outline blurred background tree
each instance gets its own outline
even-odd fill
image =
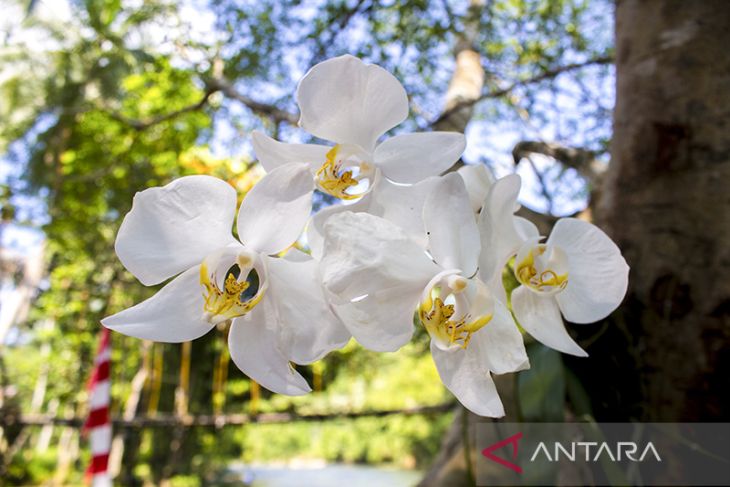
[[[7,0],[0,35],[0,174],[2,294],[0,321],[0,406],[4,425],[0,439],[0,476],[10,483],[79,483],[88,455],[75,427],[11,424],[18,411],[32,415],[84,417],[87,399],[84,385],[90,371],[101,318],[152,295],[121,267],[113,251],[114,235],[136,192],[186,174],[211,174],[227,180],[243,195],[262,174],[252,155],[249,133],[258,128],[284,141],[310,141],[296,126],[295,84],[314,63],[347,52],[388,69],[405,85],[411,104],[410,118],[395,131],[455,130],[467,133],[468,148],[460,164],[484,164],[496,177],[517,170],[525,181],[523,211],[546,231],[559,215],[597,216],[623,248],[634,271],[628,305],[611,319],[575,330],[593,358],[578,362],[530,343],[531,371],[499,379],[511,419],[562,421],[567,418],[686,420],[719,419],[729,410],[716,393],[727,374],[727,282],[702,292],[698,281],[727,271],[728,225],[707,222],[728,222],[727,136],[717,132],[727,108],[727,57],[709,46],[721,46],[723,7],[718,0],[691,9],[680,2],[621,2],[616,10],[610,0],[371,0],[149,1],[95,0],[59,2]],[[300,399],[272,395],[244,377],[228,360],[224,326],[191,344],[150,344],[116,334],[113,338],[113,415],[129,421],[116,431],[111,465],[122,484],[221,485],[220,475],[236,460],[263,462],[302,458],[341,462],[389,463],[422,470],[432,465],[423,485],[470,484],[474,440],[463,434],[472,418],[453,408],[429,358],[426,335],[419,329],[413,343],[395,355],[370,353],[354,344],[303,370],[316,392]],[[341,415],[328,421],[187,427],[173,418],[272,412]],[[619,98],[612,163],[608,165],[614,90],[614,13],[618,15]],[[351,418],[352,414],[423,407],[438,406],[424,413]],[[685,344],[696,358],[689,367],[674,367],[685,355]],[[695,94],[682,97],[713,61]],[[149,425],[129,425],[135,418],[150,418]],[[688,51],[695,70],[684,70]],[[691,199],[691,211],[678,211]],[[152,419],[174,419],[162,425]]]

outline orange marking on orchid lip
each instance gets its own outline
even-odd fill
[[[555,288],[564,289],[568,283],[568,272],[559,275],[551,269],[547,269],[539,273],[535,266],[533,250],[531,249],[526,256],[515,268],[515,274],[518,280],[523,284],[537,291],[550,291],[545,288]],[[535,248],[540,256],[545,252],[545,248],[541,245]]]
[[[337,156],[340,149],[340,145],[336,145],[331,150],[327,152],[325,161],[317,171],[315,180],[318,187],[324,192],[340,199],[349,200],[359,198],[363,194],[352,194],[347,192],[350,188],[359,185],[359,180],[353,174],[352,170],[342,170],[342,160],[337,160]],[[371,166],[363,161],[359,166],[361,171],[369,171]]]
[[[200,268],[200,282],[204,289],[204,318],[212,324],[217,324],[230,319],[245,315],[263,299],[264,289],[260,284],[258,292],[252,298],[244,300],[240,297],[251,285],[246,281],[238,281],[232,273],[227,275],[222,291],[218,286],[214,277],[209,274],[207,266],[204,261]]]
[[[483,315],[471,321],[470,315],[466,314],[457,319],[452,319],[455,312],[454,305],[447,305],[438,297],[433,298],[430,291],[426,297],[419,305],[418,313],[421,322],[432,337],[450,345],[456,344],[463,349],[467,348],[473,334],[491,321],[493,314]]]

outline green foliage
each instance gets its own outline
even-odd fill
[[[566,390],[565,379],[565,373],[560,353],[539,343],[534,342],[527,345],[528,355],[532,368],[517,375],[517,385],[521,418],[528,422],[562,422],[564,418],[564,407]]]
[[[42,453],[33,452],[31,448],[20,453],[16,461],[10,464],[6,475],[3,479],[5,485],[40,485],[52,478],[56,472],[59,452],[55,446]],[[83,485],[83,472],[77,471],[73,471],[67,481],[67,485]],[[88,461],[88,455],[84,455],[83,460]]]
[[[397,416],[382,418],[363,418],[352,420],[338,420],[320,423],[304,423],[263,425],[259,427],[248,427],[237,432],[237,439],[241,442],[244,461],[257,462],[298,459],[323,459],[330,462],[392,463],[405,467],[424,466],[437,453],[443,434],[451,423],[452,414],[445,414],[433,418],[417,416],[407,417]]]

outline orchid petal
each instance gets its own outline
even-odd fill
[[[396,185],[384,178],[378,179],[370,192],[360,200],[350,205],[334,205],[323,209],[313,216],[307,231],[308,243],[314,258],[320,258],[322,253],[324,223],[332,215],[346,211],[357,212],[362,212],[381,217],[394,223],[409,235],[419,245],[425,248],[427,244],[426,233],[423,221],[423,207],[426,197],[432,192],[440,177],[431,177],[409,186]]]
[[[559,247],[568,255],[569,269],[568,283],[565,289],[556,295],[561,310],[567,320],[576,323],[588,323],[597,321],[606,317],[620,305],[627,291],[629,267],[615,243],[599,228],[587,222],[572,218],[562,218],[555,224],[547,243]]]
[[[345,212],[330,217],[325,225],[325,244],[320,266],[323,283],[326,289],[341,300],[349,301],[362,296],[391,288],[396,288],[406,285],[419,287],[419,291],[441,270],[427,257],[422,249],[401,229],[393,223],[381,218],[364,213]]]
[[[307,262],[312,259],[312,256],[300,250],[296,247],[291,247],[282,257],[288,261],[295,262]]]
[[[510,256],[515,253],[524,241],[518,232],[517,224],[522,232],[530,232],[523,222],[515,222],[514,213],[521,184],[521,179],[518,175],[514,174],[499,179],[492,185],[484,202],[478,220],[482,252],[479,259],[479,269],[480,277],[486,281],[491,281],[495,273],[500,273]]]
[[[524,286],[520,286],[512,292],[511,298],[512,308],[516,318],[522,327],[537,340],[554,349],[569,354],[579,356],[587,356],[586,352],[570,337],[563,322],[557,302],[553,296],[541,296]]]
[[[196,266],[179,275],[154,295],[145,301],[102,320],[102,324],[108,328],[128,336],[161,342],[176,343],[193,340],[205,334],[214,326],[203,318],[204,302],[200,280],[200,266]]]
[[[234,319],[229,332],[228,341],[231,358],[238,368],[251,378],[264,387],[274,392],[293,396],[307,394],[311,389],[304,378],[290,366],[289,360],[280,350],[278,346],[278,336],[276,324],[276,310],[268,297],[264,297],[260,303],[247,315]]]
[[[426,199],[423,211],[423,217],[429,240],[429,250],[435,261],[445,269],[460,269],[465,276],[470,276],[476,272],[481,247],[479,233],[462,178],[458,174],[450,173],[440,180],[430,195]]]
[[[522,335],[516,325],[508,309],[499,301],[494,302],[494,313],[492,320],[474,334],[467,350],[475,347],[474,351],[481,359],[485,367],[497,374],[501,374],[523,370],[529,368],[529,360],[527,356]]]
[[[363,212],[368,212],[370,205],[370,197],[371,193],[368,194],[354,203],[346,205],[342,204],[335,204],[321,209],[312,216],[308,224],[306,232],[307,244],[313,257],[318,260],[321,260],[322,255],[324,248],[324,227],[329,218],[337,214],[345,212],[352,212],[356,213]]]
[[[299,237],[309,217],[312,202],[313,182],[309,167],[302,163],[290,163],[275,169],[269,173],[251,189],[243,201],[238,216],[238,232],[240,240],[245,246],[264,254],[275,254],[292,245]]]
[[[324,145],[310,144],[295,144],[283,143],[276,140],[259,131],[252,132],[252,141],[255,154],[258,160],[266,171],[270,172],[280,166],[290,163],[307,163],[313,173],[325,162],[327,153],[332,148]]]
[[[463,179],[468,193],[472,209],[476,213],[481,209],[489,190],[494,182],[494,178],[485,165],[479,164],[467,164],[458,169],[457,172]]]
[[[306,364],[320,359],[328,353],[345,345],[350,340],[350,334],[337,317],[333,314],[325,300],[318,273],[318,264],[312,258],[298,251],[290,251],[285,258],[268,258],[268,273],[269,283],[268,296],[276,309],[279,323],[279,342],[282,353],[295,363]]]
[[[431,349],[433,358],[440,376],[444,384],[467,409],[480,416],[493,417],[504,417],[504,409],[489,370],[483,366],[477,355],[466,350],[457,349],[448,351],[442,350],[432,340]]]
[[[122,264],[145,285],[157,284],[201,262],[208,254],[233,242],[232,229],[236,206],[236,193],[233,187],[221,180],[210,176],[187,176],[175,180],[165,186],[147,189],[135,195],[131,211],[126,215],[117,235],[115,249]]]
[[[398,80],[383,68],[375,65],[368,65],[353,56],[346,55],[324,61],[311,68],[301,81],[297,90],[296,99],[301,111],[300,126],[315,136],[341,144],[345,143],[358,145],[368,152],[372,151],[378,137],[404,120],[408,114],[408,101],[406,92]]]
[[[495,299],[503,303],[508,303],[507,293],[504,285],[503,276],[503,272],[494,272],[491,280],[490,280],[485,283],[490,290]]]
[[[322,281],[333,308],[353,336],[365,347],[378,351],[391,351],[400,347],[410,338],[414,313],[420,296],[425,286],[440,269],[426,256],[422,248],[412,241],[406,233],[393,223],[370,214],[345,212],[330,217],[324,227],[325,240],[323,256],[320,265]]]
[[[374,292],[361,299],[350,302],[344,302],[335,299],[331,300],[331,306],[358,343],[367,349],[378,352],[394,352],[410,341],[414,330],[413,319],[422,290],[410,283],[397,287],[390,287],[381,291]]]
[[[386,177],[398,183],[415,183],[427,177],[439,175],[451,167],[461,156],[465,148],[466,142],[463,134],[454,132],[425,132],[399,135],[389,138],[377,146],[373,156],[374,164],[378,166]]]
[[[517,216],[514,216],[513,220],[517,234],[522,243],[540,237],[540,232],[536,225],[529,220],[525,218]]]

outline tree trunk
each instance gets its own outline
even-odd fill
[[[471,486],[475,485],[476,477],[476,463],[480,450],[476,440],[477,423],[487,423],[488,419],[476,415],[466,410],[463,406],[459,405],[455,410],[454,419],[443,439],[439,451],[432,465],[418,485],[418,487],[439,487],[446,486],[450,487]],[[493,376],[507,415],[503,420],[509,422],[518,422],[518,407],[515,388],[515,376],[511,374],[497,376]],[[497,469],[489,472],[490,479],[503,486],[509,480],[503,477],[509,470]],[[498,428],[498,422],[490,422],[485,428]]]
[[[726,54],[730,39],[730,5],[725,0],[683,1],[657,1],[619,0],[616,13],[617,91],[611,161],[597,214],[599,223],[620,246],[631,268],[629,293],[611,328],[623,336],[612,350],[600,339],[591,352],[596,367],[612,364],[629,369],[604,372],[601,388],[590,392],[611,415],[657,421],[695,421],[726,420],[730,414],[730,396],[718,392],[726,389],[730,370],[730,262],[730,57]]]
[[[444,110],[439,118],[433,125],[433,129],[439,131],[446,131],[465,132],[466,127],[473,116],[474,104],[481,96],[485,81],[485,73],[481,63],[481,56],[474,46],[474,41],[479,24],[479,20],[485,5],[485,0],[471,0],[464,22],[464,32],[459,35],[454,49],[455,67],[445,98]]]

